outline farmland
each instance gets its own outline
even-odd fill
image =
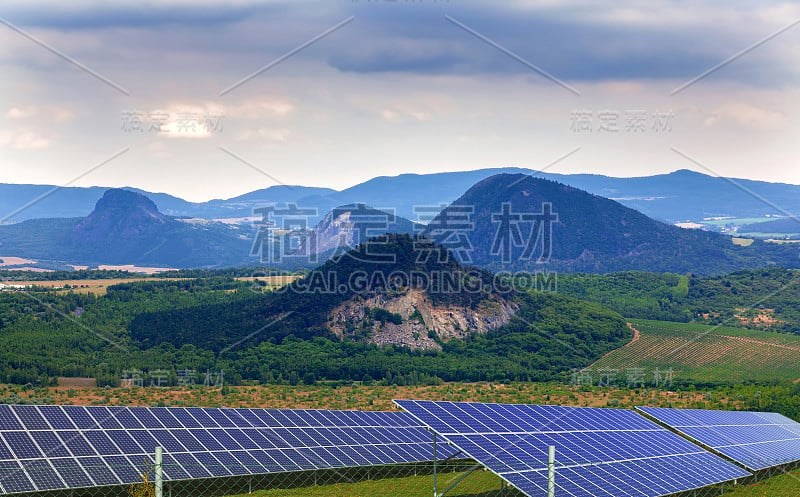
[[[51,289],[58,293],[65,293],[70,292],[96,295],[101,296],[106,294],[108,287],[119,284],[146,281],[175,281],[186,280],[191,278],[143,277],[133,277],[129,278],[109,278],[105,279],[45,280],[13,281],[13,285],[34,286],[39,288]],[[265,290],[278,288],[289,283],[299,276],[289,275],[287,276],[263,276],[234,278],[239,281],[251,282],[255,287]]]
[[[639,333],[639,338],[623,347],[611,352],[593,364],[590,369],[659,368],[663,370],[672,369],[676,378],[684,382],[761,381],[797,381],[800,377],[800,339],[795,335],[773,333],[733,328],[694,324],[639,320],[634,320],[630,323]]]

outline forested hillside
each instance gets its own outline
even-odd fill
[[[434,251],[426,261],[418,262],[414,239],[399,235],[383,246],[383,252],[398,255],[394,264],[375,264],[367,286],[329,293],[307,291],[315,285],[325,284],[313,274],[334,274],[343,279],[366,266],[350,256],[324,264],[320,269],[277,293],[255,293],[251,283],[224,276],[180,280],[128,282],[109,287],[106,296],[61,294],[50,291],[0,292],[0,382],[47,383],[55,376],[93,376],[108,384],[117,384],[127,369],[148,372],[165,369],[174,384],[177,370],[225,370],[226,381],[257,380],[263,382],[311,383],[321,380],[382,380],[391,383],[434,383],[439,381],[522,380],[568,379],[570,369],[585,366],[628,341],[631,335],[620,315],[601,306],[556,294],[495,293],[486,283],[493,281],[491,273],[465,270],[438,247],[416,240],[416,249]],[[326,327],[327,311],[359,292],[393,292],[388,276],[402,270],[427,274],[432,279],[459,276],[478,284],[472,292],[431,292],[431,299],[441,306],[476,307],[503,299],[512,300],[517,311],[508,323],[484,334],[473,334],[440,342],[441,350],[423,350],[370,344],[359,338],[339,338]]]
[[[628,317],[657,320],[719,324],[793,333],[800,333],[800,284],[800,271],[780,268],[745,270],[719,276],[699,277],[694,275],[660,274],[641,272],[622,272],[603,275],[591,274],[561,274],[558,279],[558,292],[578,298],[598,302]]]

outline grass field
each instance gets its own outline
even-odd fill
[[[258,497],[411,497],[430,497],[433,493],[433,477],[429,475],[364,481],[355,483],[345,483],[289,489],[275,489],[255,491],[250,494],[243,494],[239,497],[251,496]],[[499,497],[523,496],[519,492],[501,488],[502,481],[499,477],[488,471],[475,471],[446,494],[450,496]],[[440,492],[464,473],[442,473],[437,476],[437,487]]]
[[[432,493],[432,475],[390,479],[290,489],[273,489],[244,494],[235,497],[242,497],[249,495],[260,497],[378,497],[386,496],[397,497],[429,497]],[[713,495],[728,497],[795,497],[800,494],[800,470],[766,479],[756,483],[739,487],[734,490]],[[452,496],[509,497],[523,494],[506,489],[500,490],[501,479],[488,471],[476,471],[446,494]],[[438,487],[441,492],[450,483],[463,473],[441,474],[438,479]]]
[[[800,379],[800,336],[695,324],[634,320],[630,323],[639,332],[639,336],[626,346],[611,352],[593,364],[590,369],[596,370],[606,368],[614,369],[637,368],[668,370],[672,368],[676,379],[702,382],[719,381],[755,381],[786,380],[795,381]]]
[[[742,486],[737,489],[722,495],[726,497],[794,497],[800,495],[800,471],[794,471],[789,473],[770,478],[751,485]]]

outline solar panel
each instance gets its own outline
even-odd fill
[[[711,410],[638,407],[641,411],[682,434],[712,449],[751,470],[759,470],[800,460],[800,424],[778,413],[738,411],[719,411]]]
[[[141,481],[141,473],[152,464],[156,445],[164,449],[164,480],[175,480],[349,467],[377,464],[396,464],[432,460],[431,436],[422,425],[405,413],[305,410],[110,407],[96,406],[0,406],[0,490],[2,494],[126,484]],[[455,454],[455,449],[445,449],[444,456]]]
[[[396,404],[474,459],[528,495],[534,496],[546,495],[548,486],[548,446],[556,446],[555,482],[556,494],[577,497],[661,496],[748,476],[751,474],[629,410],[575,407],[396,400]]]

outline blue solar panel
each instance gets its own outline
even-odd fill
[[[114,473],[104,461],[102,458],[94,457],[85,457],[75,459],[81,468],[83,468],[89,477],[93,480],[95,485],[101,486],[110,485],[116,485],[121,483]]]
[[[144,427],[136,418],[132,412],[127,407],[108,407],[109,412],[120,425],[124,429],[140,429]]]
[[[38,406],[39,410],[47,419],[53,429],[64,429],[68,430],[75,429],[76,427],[60,406]],[[7,428],[0,427],[0,431]]]
[[[76,488],[89,487],[94,484],[92,480],[76,459],[71,458],[53,459],[53,465],[55,469],[68,488]]]
[[[622,496],[656,497],[744,477],[750,474],[631,411],[619,409],[578,408],[573,407],[400,400],[395,402],[419,421],[429,426],[445,439],[528,495],[544,495],[547,491],[548,447],[556,446],[556,495],[568,495],[573,497]]]
[[[402,413],[370,413],[350,411],[115,407],[91,406],[0,406],[0,493],[10,493],[125,484],[141,481],[141,474],[152,466],[156,445],[164,448],[164,473],[167,480],[214,477],[424,461],[433,459],[430,434],[409,415]],[[440,457],[454,454],[456,449],[441,447]]]
[[[49,458],[58,457],[69,457],[71,454],[53,431],[35,431],[30,433],[30,434],[44,453],[45,457]]]
[[[28,433],[20,431],[14,432],[6,432],[2,434],[3,437],[17,459],[32,459],[45,457],[44,455],[38,448]]]
[[[23,405],[16,408],[16,414],[23,424],[25,429],[30,430],[46,430],[50,429],[50,426],[44,418],[39,412],[35,406],[29,405]]]
[[[641,411],[682,434],[689,437],[752,470],[759,470],[800,460],[800,424],[777,413],[737,411],[723,411],[692,409],[681,409],[638,407]]]
[[[56,434],[58,435],[65,447],[69,449],[74,456],[93,456],[98,455],[91,446],[80,431],[57,431]]]
[[[115,415],[119,411],[113,411],[108,408],[97,406],[88,411],[90,415],[94,418],[97,426],[106,429],[121,429],[123,427],[117,419]]]
[[[184,427],[178,419],[172,414],[168,408],[154,408],[149,411],[167,428],[182,428]]]
[[[14,493],[35,491],[36,488],[25,471],[17,461],[10,460],[8,461],[0,461],[0,485],[5,493]]]
[[[39,490],[67,487],[53,468],[48,459],[39,459],[35,460],[22,462],[22,467]]]
[[[0,430],[22,430],[23,427],[11,409],[11,407],[7,405],[0,405]]]
[[[97,428],[95,420],[90,416],[85,407],[81,406],[63,406],[62,408],[72,422],[78,429],[92,429]]]

